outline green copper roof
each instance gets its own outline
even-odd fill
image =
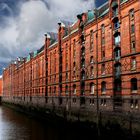
[[[33,56],[36,57],[37,55],[37,51],[34,51],[34,52]]]
[[[92,20],[93,18],[94,20],[94,12],[92,11],[88,11],[88,21]]]
[[[28,55],[28,57],[26,59],[27,62],[30,61],[30,55]]]

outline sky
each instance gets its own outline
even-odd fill
[[[56,32],[57,30],[57,23],[61,20],[72,21],[73,23],[76,19],[76,15],[99,6],[105,2],[107,0],[0,0],[0,75],[1,75],[3,68],[7,66],[6,65],[10,63],[10,61],[17,58],[18,57],[22,56],[24,57],[28,55],[28,53],[38,49],[44,44],[44,33],[49,32],[47,31],[52,31]]]

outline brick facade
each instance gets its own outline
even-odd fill
[[[94,11],[89,11],[83,14],[77,15],[77,21],[72,25],[62,22],[58,24],[58,31],[57,35],[53,33],[47,33],[44,46],[36,52],[30,54],[27,58],[16,60],[16,63],[12,63],[3,73],[4,90],[3,92],[5,97],[15,98],[26,101],[32,101],[36,97],[43,97],[45,102],[46,103],[50,104],[54,103],[58,105],[71,105],[71,107],[75,108],[79,106],[86,107],[89,109],[112,110],[139,111],[140,101],[139,99],[140,95],[140,45],[140,4],[139,0],[111,0]],[[98,104],[97,108],[93,106]]]

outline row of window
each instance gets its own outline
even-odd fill
[[[132,93],[137,93],[138,87],[138,83],[136,78],[132,78],[130,82],[131,82],[131,89]],[[101,93],[104,94],[105,94],[107,89],[106,86],[107,85],[105,81],[104,80],[101,84]],[[119,91],[121,91],[121,82],[117,81],[114,83],[114,90]],[[95,85],[92,81],[92,83],[90,83],[90,94],[94,94],[95,92]],[[77,93],[76,86],[74,83],[73,88],[73,94],[76,94]],[[65,87],[65,93],[68,94],[69,92],[69,88],[67,84]],[[81,89],[83,92],[84,95],[85,91],[85,85],[82,85],[82,89]],[[56,93],[56,87],[54,87],[54,89],[53,93]],[[48,92],[52,93],[52,90],[50,86],[50,91]]]

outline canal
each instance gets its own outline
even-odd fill
[[[51,123],[42,121],[42,120],[29,116],[11,109],[4,106],[0,106],[0,140],[65,140],[84,139],[89,139],[92,134],[90,131],[86,131],[83,129],[79,130],[81,129],[75,128],[77,127],[72,128],[59,124],[59,126],[57,125],[51,125]]]
[[[97,139],[97,135],[96,124],[95,125],[94,123],[92,128],[90,127],[89,129],[88,124],[85,126],[81,125],[81,123],[77,125],[66,125],[59,123],[59,125],[57,124],[52,124],[52,122],[48,122],[38,118],[18,112],[12,109],[8,108],[4,106],[0,106],[0,140],[95,140],[99,139],[99,136]],[[101,129],[100,134],[100,139],[116,140],[121,139],[128,139],[132,140],[139,139],[140,135],[136,137],[129,137],[129,135],[125,132],[121,130],[119,126],[115,125],[117,126],[112,126],[103,128]]]

